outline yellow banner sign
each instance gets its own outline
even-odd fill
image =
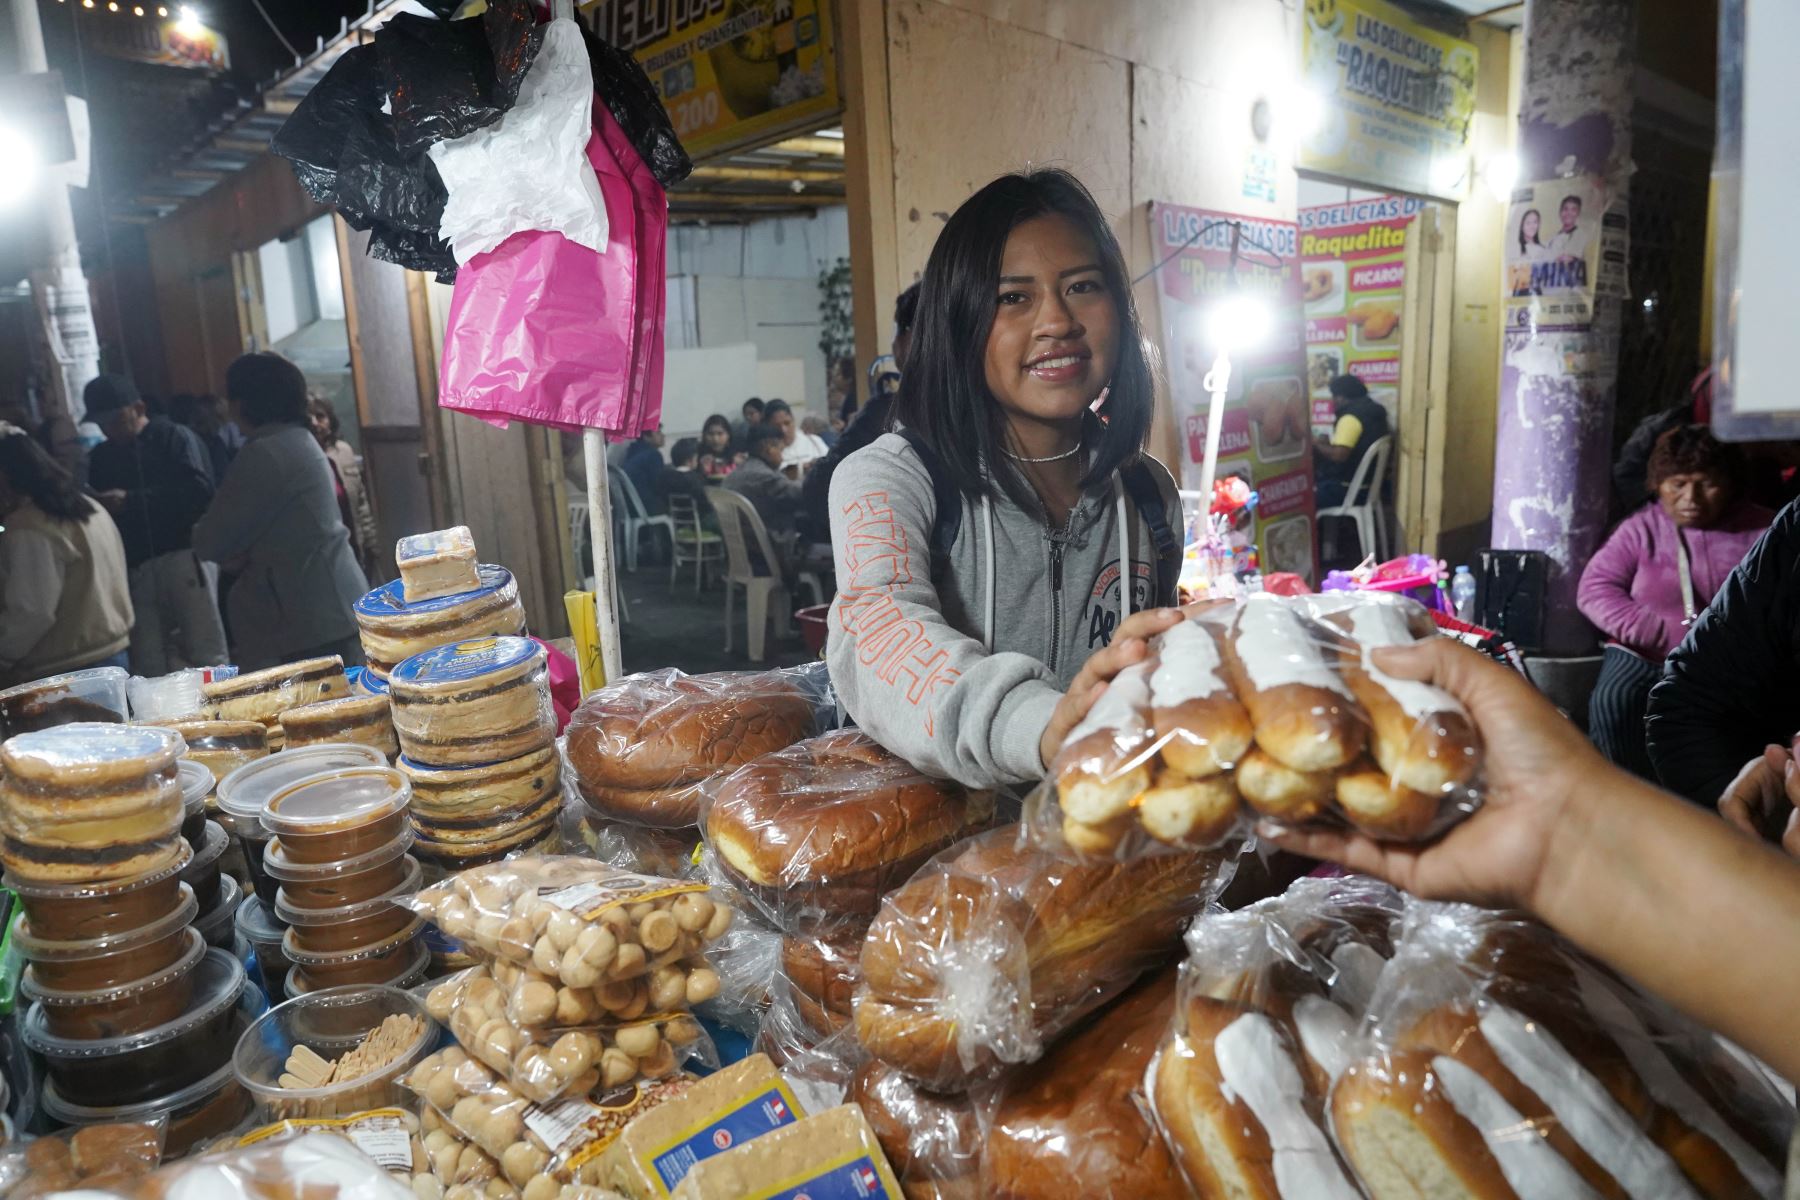
[[[765,140],[777,133],[828,121],[840,108],[830,0],[596,0],[582,7],[582,18],[598,35],[636,57],[659,92],[683,144],[695,160]]]
[[[1472,173],[1468,136],[1474,111],[1478,60],[1475,46],[1420,24],[1384,0],[1304,0],[1302,82],[1308,92],[1306,120],[1297,160],[1299,168],[1373,186],[1452,199],[1466,196]]]

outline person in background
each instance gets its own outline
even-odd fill
[[[212,394],[198,395],[187,393],[178,393],[170,399],[169,416],[173,421],[193,431],[207,449],[214,482],[221,480],[232,459],[243,444],[243,434],[230,419],[224,401]]]
[[[801,499],[801,485],[782,473],[783,435],[773,420],[752,428],[747,458],[723,483],[723,487],[745,497],[755,507],[771,537],[778,545],[788,540],[794,531],[794,518]]]
[[[1620,524],[1581,574],[1577,606],[1606,638],[1603,666],[1589,705],[1589,734],[1610,761],[1653,783],[1656,779],[1645,742],[1644,719],[1651,688],[1661,676],[1663,662],[1772,519],[1772,512],[1743,498],[1744,457],[1738,448],[1718,442],[1704,425],[1688,425],[1665,432],[1650,457],[1649,477],[1658,497]]]
[[[744,402],[741,409],[741,420],[731,423],[732,446],[739,451],[747,451],[749,442],[748,436],[750,429],[762,423],[765,413],[765,403],[758,397],[751,397]]]
[[[134,618],[124,546],[111,516],[77,486],[72,476],[20,427],[0,423],[0,597],[0,687],[94,666],[125,666]]]
[[[826,449],[827,454],[836,445],[839,434],[825,418],[810,414],[801,420],[801,436],[810,436],[817,439]]]
[[[828,455],[810,465],[803,483],[803,502],[797,521],[801,541],[808,543],[829,543],[830,537],[829,490],[832,476],[846,457],[874,441],[888,430],[892,409],[912,343],[913,327],[918,307],[920,285],[915,282],[903,291],[896,300],[894,313],[895,333],[892,344],[892,359],[897,370],[880,376],[868,403],[862,407],[840,436]]]
[[[1618,453],[1613,466],[1613,512],[1616,517],[1631,512],[1655,493],[1648,481],[1648,462],[1658,439],[1671,429],[1690,424],[1710,425],[1713,405],[1713,369],[1709,366],[1697,373],[1679,403],[1645,417],[1635,426]],[[1800,493],[1800,441],[1761,441],[1740,444],[1747,472],[1738,480],[1746,498],[1777,512]]]
[[[803,433],[799,430],[791,408],[784,400],[776,399],[766,403],[763,424],[776,429],[783,439],[782,466],[784,470],[793,468],[797,479],[799,470],[815,460],[825,456],[829,451],[815,435]]]
[[[121,375],[101,375],[88,384],[83,395],[88,418],[100,426],[107,440],[90,453],[88,482],[97,499],[113,516],[125,546],[135,620],[130,655],[133,673],[150,678],[183,668],[216,665],[227,661],[227,645],[217,601],[218,569],[210,555],[195,552],[194,528],[215,492],[206,448],[193,432],[163,417],[149,418],[132,382]]]
[[[840,420],[847,425],[854,417],[860,406],[856,388],[856,364],[853,356],[844,356],[831,361],[826,410],[833,420]]]
[[[351,534],[353,548],[366,576],[372,579],[378,577],[389,554],[384,552],[363,469],[363,460],[340,435],[341,423],[334,406],[324,397],[314,394],[308,400],[309,427],[332,467],[341,516]]]
[[[656,484],[665,464],[662,449],[665,440],[661,427],[644,431],[630,446],[621,468],[631,481],[646,512],[653,515],[663,512],[662,501]]]
[[[1330,435],[1316,435],[1313,449],[1316,503],[1321,508],[1336,506],[1344,502],[1357,467],[1376,441],[1390,432],[1390,422],[1386,409],[1371,397],[1364,382],[1352,375],[1340,375],[1332,379],[1329,388],[1333,400],[1334,424]]]
[[[352,605],[369,589],[340,513],[330,463],[308,426],[307,380],[295,363],[271,351],[238,357],[226,371],[227,393],[236,419],[248,436],[211,505],[194,530],[195,547],[203,556],[235,568],[239,577],[229,597],[238,664],[247,671],[305,658],[336,654],[349,664],[363,661]]]
[[[680,438],[674,444],[670,453],[670,463],[662,468],[656,480],[655,488],[662,511],[667,511],[669,499],[674,496],[686,496],[694,501],[704,525],[710,528],[716,527],[710,502],[707,498],[707,486],[698,468],[700,442],[693,438]]]
[[[734,447],[731,424],[722,414],[714,414],[705,419],[698,445],[698,471],[707,478],[722,478],[728,475],[743,456],[742,451]]]

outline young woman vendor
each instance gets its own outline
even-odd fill
[[[857,723],[885,746],[922,768],[975,787],[1034,781],[1109,678],[1147,653],[1146,639],[1180,619],[1171,605],[1180,557],[1181,509],[1168,471],[1143,453],[1153,407],[1152,378],[1121,250],[1091,194],[1067,172],[1046,170],[997,178],[952,214],[931,253],[923,279],[913,345],[889,432],[842,462],[829,489],[837,581],[826,656],[839,696]]]

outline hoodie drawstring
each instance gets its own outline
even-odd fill
[[[984,646],[989,653],[993,652],[996,624],[996,568],[997,548],[994,532],[993,507],[991,497],[984,493],[982,500],[983,517],[986,541]]]
[[[1132,592],[1135,582],[1132,562],[1130,557],[1128,512],[1125,491],[1121,480],[1116,474],[1114,479],[1121,576],[1120,595],[1118,619],[1121,626],[1132,611]]]
[[[996,571],[997,547],[994,531],[994,519],[992,499],[984,493],[981,503],[985,544],[984,582],[985,602],[985,619],[983,627],[983,640],[986,651],[992,654],[996,629]],[[1120,626],[1133,610],[1132,590],[1135,582],[1130,555],[1130,537],[1129,512],[1123,483],[1115,477],[1114,484],[1119,553],[1121,572],[1118,620]]]

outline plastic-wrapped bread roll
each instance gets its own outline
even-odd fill
[[[1332,656],[1298,610],[1274,596],[1252,595],[1240,609],[1228,644],[1225,664],[1236,694],[1251,716],[1257,746],[1284,766],[1303,773],[1334,771],[1355,761],[1367,738],[1367,719],[1334,665]],[[1245,798],[1256,804],[1256,797],[1246,791]]]
[[[1068,820],[1064,829],[1077,849],[1088,849],[1081,829],[1069,830],[1068,824],[1099,828],[1128,816],[1139,795],[1150,786],[1155,757],[1150,745],[1149,715],[1151,659],[1125,668],[1116,675],[1082,721],[1069,736],[1058,756],[1057,779],[1060,803]]]
[[[1186,621],[1164,632],[1159,639],[1157,666],[1150,676],[1150,711],[1164,764],[1190,779],[1200,779],[1231,770],[1251,746],[1254,731],[1248,714],[1224,680],[1224,660],[1214,631],[1202,618]]]

